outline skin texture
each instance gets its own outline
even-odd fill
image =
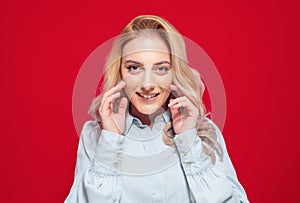
[[[172,84],[172,70],[169,49],[159,37],[155,36],[140,36],[130,41],[124,46],[122,55],[121,72],[122,79],[115,87],[104,93],[101,105],[100,104],[99,113],[101,117],[103,129],[120,134],[124,133],[125,125],[125,115],[129,98],[130,101],[129,106],[129,110],[132,115],[140,119],[142,123],[152,127],[152,122],[157,114],[162,114],[169,106],[172,116],[172,122],[175,133],[179,134],[185,131],[196,127],[197,120],[199,115],[199,111],[192,103],[176,86]],[[113,112],[113,104],[117,98],[120,98],[123,90],[127,97],[121,97],[118,110]],[[172,90],[180,97],[170,100],[167,104],[167,100]]]

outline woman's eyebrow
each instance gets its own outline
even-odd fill
[[[168,63],[167,64],[171,65],[170,61],[160,61],[162,62],[158,62],[153,65],[159,65],[164,64]]]
[[[132,63],[140,65],[144,65],[143,64],[137,61],[131,60],[127,60],[126,59],[125,64],[128,63]],[[170,61],[161,61],[154,64],[155,65],[167,64],[171,65]]]
[[[144,65],[143,64],[137,61],[131,60],[127,60],[126,59],[125,64],[128,63],[132,63],[140,65]]]

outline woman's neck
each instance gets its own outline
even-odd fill
[[[158,110],[153,113],[148,115],[149,114],[144,114],[138,111],[138,110],[135,106],[131,104],[129,110],[130,114],[135,117],[139,119],[142,123],[142,124],[147,125],[151,128],[152,128],[153,123],[156,117],[156,116],[161,114],[165,111],[166,107],[166,105],[163,105],[163,107],[158,109]]]

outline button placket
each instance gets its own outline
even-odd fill
[[[178,142],[181,146],[183,144],[183,140],[181,139],[179,139]]]
[[[116,156],[119,160],[121,158],[122,154],[121,152],[117,152]]]
[[[189,162],[185,162],[185,165],[188,169],[190,167],[191,163]]]
[[[161,124],[159,124],[154,128],[158,131],[160,131],[162,128]]]
[[[115,157],[115,163],[114,161],[113,166],[114,170],[118,171],[120,168],[121,161],[123,148],[124,137],[120,137],[117,142],[116,144]]]

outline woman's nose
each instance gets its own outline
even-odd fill
[[[144,92],[150,92],[154,90],[155,89],[155,85],[153,84],[149,84],[147,85],[142,85],[141,90]]]
[[[141,87],[142,90],[145,91],[150,92],[148,91],[153,91],[155,87],[155,80],[154,75],[151,70],[152,69],[146,69],[146,71],[144,73],[144,77],[142,78]]]

